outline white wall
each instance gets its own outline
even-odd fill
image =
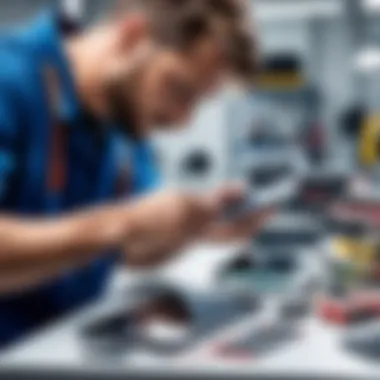
[[[319,89],[323,99],[322,120],[327,131],[331,157],[343,154],[337,147],[341,142],[341,136],[337,133],[340,115],[355,99],[355,90],[353,82],[352,62],[354,53],[347,24],[343,18],[303,21],[267,22],[262,22],[257,25],[262,54],[270,54],[275,52],[288,51],[298,54],[305,65],[305,72],[310,82],[315,84]],[[178,136],[161,140],[161,147],[167,158],[167,168],[166,172],[171,183],[177,183],[179,179],[177,169],[178,162],[188,150],[195,146],[206,146],[214,154],[217,164],[209,179],[199,184],[202,187],[214,186],[222,181],[229,175],[228,171],[229,153],[228,145],[229,137],[237,127],[238,115],[229,115],[229,100],[225,98],[205,107],[188,131]]]
[[[334,148],[336,141],[337,117],[341,112],[355,97],[355,91],[353,87],[350,62],[353,54],[347,31],[347,25],[340,19],[323,19],[316,27],[310,19],[306,21],[301,19],[296,20],[291,18],[281,22],[277,16],[276,21],[270,20],[259,22],[257,26],[263,53],[288,50],[297,52],[305,63],[309,77],[321,89],[325,106],[323,114],[323,118],[331,136],[331,144]],[[176,184],[180,180],[178,164],[189,150],[199,147],[207,147],[214,157],[215,163],[214,169],[209,178],[201,183],[202,187],[214,186],[225,178],[228,158],[227,136],[233,131],[233,126],[228,127],[226,117],[228,106],[226,99],[219,99],[204,107],[188,130],[176,136],[160,138],[158,143],[166,164],[165,169],[166,176],[171,184]],[[13,0],[11,1],[0,1],[0,24],[9,24],[16,20],[21,20],[30,15],[44,4],[53,4],[53,0]],[[103,0],[88,0],[89,11],[92,15],[99,14],[99,9],[106,7],[107,1]],[[260,0],[265,4],[267,0]]]
[[[181,131],[172,134],[162,135],[156,138],[159,154],[163,159],[163,164],[165,178],[169,186],[177,187],[180,186],[186,186],[200,190],[210,188],[217,186],[225,179],[228,162],[228,151],[226,131],[226,100],[221,96],[204,104],[194,117],[193,121]],[[195,181],[184,178],[181,174],[181,165],[185,157],[192,151],[199,149],[204,149],[211,155],[213,163],[213,168],[207,178],[202,178]]]
[[[263,54],[272,53],[276,51],[291,51],[297,53],[306,66],[306,72],[310,82],[314,83],[320,91],[323,98],[323,120],[329,132],[331,145],[335,146],[337,136],[336,131],[338,127],[337,123],[339,114],[355,99],[355,90],[353,84],[353,70],[352,66],[354,51],[350,39],[350,35],[347,24],[343,18],[314,20],[295,22],[272,22],[259,24],[259,29]]]

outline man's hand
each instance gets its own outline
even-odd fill
[[[241,242],[239,241],[250,239],[258,234],[267,221],[272,217],[276,210],[266,209],[266,210],[254,211],[234,220],[224,220],[223,217],[216,220],[214,222],[206,231],[204,237],[207,240],[218,243],[224,243]],[[243,201],[246,195],[245,187],[238,186],[225,191],[222,195],[224,202],[224,211],[226,211],[228,206],[238,204]]]
[[[249,239],[257,235],[261,230],[265,224],[274,214],[274,210],[266,210],[264,211],[256,212],[232,222],[218,222],[211,226],[211,228],[206,232],[205,238],[214,242],[222,243],[226,242],[230,243]]]
[[[129,206],[128,215],[128,222],[130,226],[130,233],[125,243],[126,261],[128,265],[137,266],[156,266],[171,258],[173,254],[190,243],[202,236],[215,220],[217,220],[224,205],[224,191],[207,195],[192,195],[176,192],[170,192],[143,199]]]
[[[128,265],[148,267],[161,264],[169,259],[188,244],[205,238],[217,241],[229,241],[246,239],[258,232],[265,222],[274,212],[268,211],[250,215],[234,222],[222,222],[223,215],[228,205],[242,198],[244,194],[242,189],[233,186],[205,195],[191,195],[179,193],[160,194],[137,202],[129,206],[128,219],[131,224],[131,232],[126,241],[125,247],[126,261]]]
[[[5,216],[0,217],[0,293],[19,291],[40,285],[76,268],[84,266],[115,249],[124,248],[126,262],[133,266],[155,266],[163,263],[188,244],[196,241],[211,233],[220,238],[233,238],[240,237],[260,226],[265,218],[261,215],[235,224],[227,225],[220,224],[223,214],[230,202],[243,195],[241,190],[230,188],[205,195],[192,195],[181,193],[160,194],[133,202],[104,206],[52,219],[24,219]]]

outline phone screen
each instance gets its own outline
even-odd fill
[[[293,198],[297,194],[298,183],[292,179],[293,180],[284,181],[274,185],[269,189],[252,192],[252,194],[247,194],[244,199],[229,206],[225,213],[225,218],[230,221],[236,220],[242,218],[251,214],[251,213],[263,211],[280,206]]]
[[[281,206],[282,205],[296,197],[302,184],[302,182],[308,169],[307,163],[306,162],[301,155],[295,153],[293,157],[293,166],[291,172],[284,178],[263,189],[251,189],[247,194],[243,200],[229,206],[225,214],[227,220],[232,221],[247,216],[252,213],[263,211]]]

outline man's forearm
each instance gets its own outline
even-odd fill
[[[85,265],[109,249],[119,247],[123,241],[127,241],[128,233],[128,216],[121,218],[124,212],[123,208],[118,206],[111,206],[63,217],[59,219],[41,220],[18,219],[4,216],[0,218],[0,292],[18,290],[28,286],[32,286],[79,266]]]

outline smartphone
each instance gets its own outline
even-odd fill
[[[291,200],[296,196],[299,186],[299,182],[293,178],[289,180],[282,181],[273,185],[268,189],[257,191],[252,190],[252,194],[247,194],[244,199],[229,206],[226,208],[224,217],[228,221],[238,220],[256,212],[260,212],[279,207]]]

